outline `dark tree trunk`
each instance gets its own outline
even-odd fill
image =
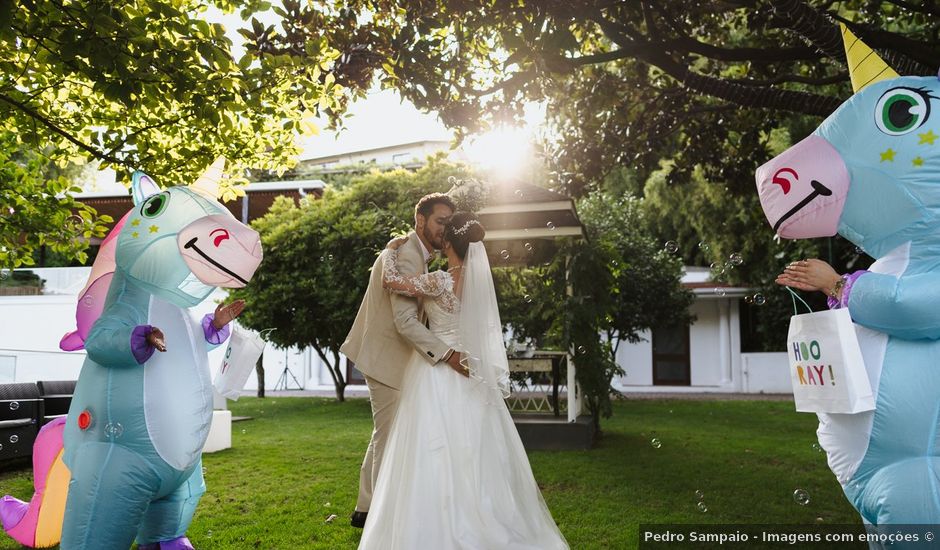
[[[337,400],[341,402],[345,401],[344,395],[346,384],[345,378],[342,373],[340,366],[339,353],[335,351],[332,352],[333,362],[329,361],[324,352],[324,350],[317,346],[314,346],[315,351],[327,367],[334,382],[334,384]]]
[[[263,352],[256,362],[255,368],[257,376],[258,384],[257,397],[261,398],[265,398],[265,375],[263,363],[264,356]]]

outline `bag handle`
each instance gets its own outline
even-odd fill
[[[805,306],[809,313],[813,313],[812,309],[800,296],[789,287],[786,287],[786,290],[790,293],[793,304],[794,312],[794,316],[799,314],[796,302],[797,299]]]

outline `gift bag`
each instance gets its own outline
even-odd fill
[[[855,329],[847,308],[795,315],[791,319],[787,342],[792,387],[797,411],[823,413],[856,413],[874,409],[874,399]]]
[[[261,355],[265,346],[265,341],[259,333],[244,328],[234,323],[232,332],[221,367],[216,376],[213,384],[219,394],[234,401],[238,399],[241,391],[255,367],[256,362]]]

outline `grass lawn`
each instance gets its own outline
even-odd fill
[[[592,451],[531,452],[530,462],[553,515],[573,549],[636,548],[639,523],[804,524],[859,524],[859,520],[827,466],[824,453],[814,449],[816,416],[794,412],[792,402],[741,401],[632,400],[615,402],[614,417],[603,422],[604,437]],[[189,535],[197,549],[354,549],[361,533],[347,522],[356,500],[359,466],[372,428],[368,400],[354,399],[342,404],[326,398],[244,398],[230,406],[234,414],[251,416],[255,419],[233,424],[233,449],[203,457],[208,490],[197,510]],[[10,493],[24,500],[32,495],[31,471],[0,472],[0,495]],[[809,494],[809,504],[797,504],[792,493],[800,488]],[[9,538],[0,534],[0,549],[20,548]],[[699,501],[705,502],[706,512],[699,511]]]

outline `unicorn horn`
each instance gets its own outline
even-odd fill
[[[899,75],[867,45],[848,29],[845,24],[840,23],[846,53],[846,57],[854,92],[858,92],[873,83],[899,77]]]
[[[219,156],[213,163],[190,187],[194,190],[214,199],[219,198],[219,184],[223,177],[223,172],[225,165],[225,160],[224,156]]]

